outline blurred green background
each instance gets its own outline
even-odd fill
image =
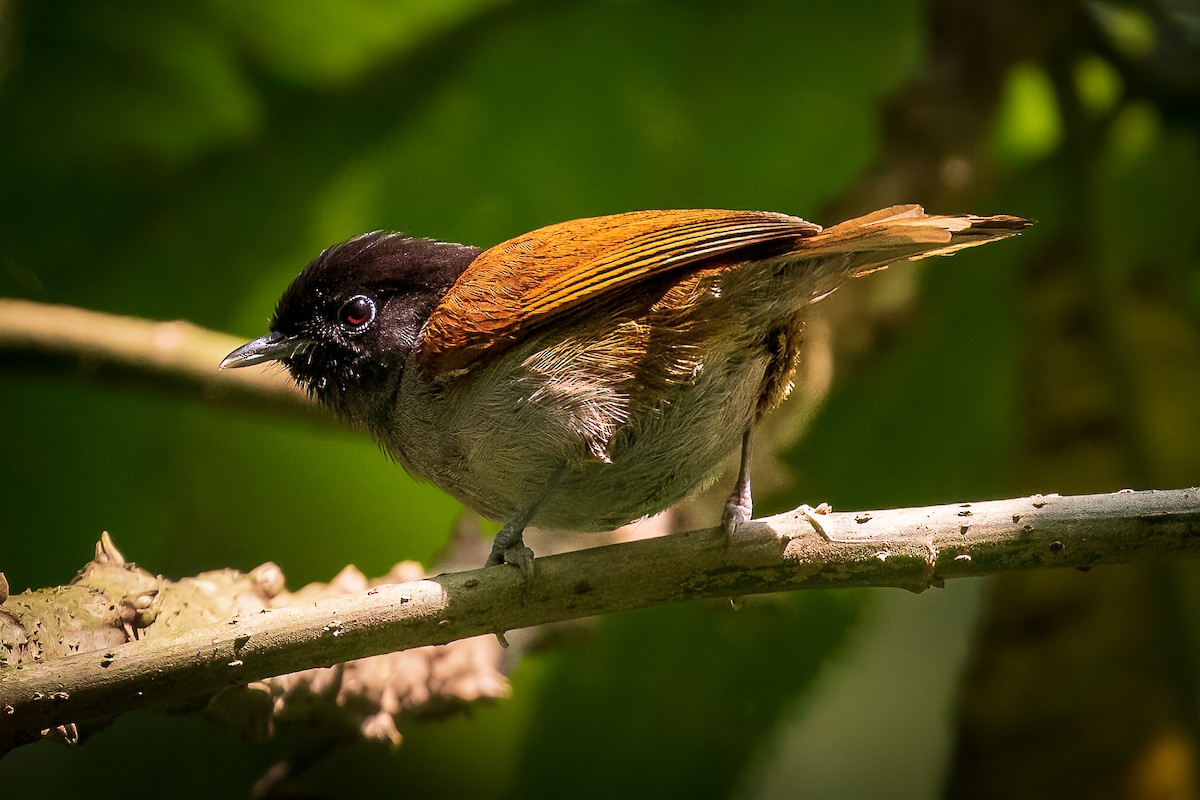
[[[841,509],[1200,484],[1200,8],[1195,1],[965,4],[949,0],[855,0],[844,4],[532,0],[191,0],[187,2],[9,0],[0,4],[0,294],[159,319],[183,318],[248,337],[260,335],[281,289],[321,247],[378,228],[483,245],[562,219],[641,208],[718,207],[777,209],[827,223],[896,202],[921,202],[932,211],[1024,214],[1040,221],[1024,238],[859,281],[823,304],[834,367],[830,392],[795,402],[773,422],[783,446],[763,512],[824,500]],[[524,659],[513,672],[513,698],[445,721],[411,721],[399,751],[359,744],[339,749],[280,787],[285,796],[358,797],[374,791],[433,796],[888,797],[1190,797],[1200,792],[1200,575],[1195,565],[1156,565],[957,582],[938,592],[842,591],[639,611],[603,619],[583,637]],[[293,585],[329,578],[346,562],[377,575],[402,558],[430,561],[461,511],[434,489],[411,482],[360,436],[51,369],[7,358],[0,373],[0,565],[16,591],[68,581],[107,529],[128,557],[170,576],[277,561]],[[287,751],[281,742],[249,743],[203,719],[134,713],[80,747],[26,746],[0,764],[5,797],[93,792],[98,784],[179,797],[239,796]]]

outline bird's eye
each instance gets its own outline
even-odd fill
[[[356,295],[345,302],[338,311],[337,320],[347,332],[357,333],[365,330],[374,320],[376,316],[376,305],[372,299],[364,295]]]

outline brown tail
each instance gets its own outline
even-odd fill
[[[912,261],[931,256],[949,255],[959,250],[1016,235],[1033,224],[1032,220],[1011,216],[951,216],[927,215],[919,205],[897,205],[837,224],[815,235],[798,242],[797,252],[811,251],[813,255],[844,253],[850,255],[844,274],[854,277],[860,277],[900,261]]]

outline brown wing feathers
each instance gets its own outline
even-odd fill
[[[552,280],[538,286],[528,294],[526,313],[536,313],[541,310],[552,310],[562,303],[652,274],[665,272],[684,265],[697,263],[752,245],[780,239],[793,243],[800,235],[792,223],[756,224],[730,220],[717,223],[693,223],[640,236],[639,246],[617,249],[608,257],[602,257],[586,262],[570,273],[569,280]]]
[[[471,264],[437,306],[425,328],[422,357],[425,367],[435,371],[463,369],[485,354],[496,355],[540,325],[583,305],[640,285],[656,277],[722,265],[732,268],[740,264],[783,257],[814,261],[814,269],[828,270],[833,287],[845,277],[859,277],[898,261],[941,255],[1015,234],[1032,223],[1016,216],[927,216],[918,205],[893,206],[825,229],[795,217],[769,212],[707,210],[635,212],[573,221],[539,229],[486,250]]]
[[[775,245],[774,254],[788,253],[800,239],[817,234],[821,228],[798,218],[769,212],[700,210],[635,212],[573,221],[539,229],[485,251],[471,264],[438,305],[425,328],[422,358],[426,366],[443,370],[464,368],[488,350],[494,355],[543,322],[576,309],[583,304],[658,277],[722,259],[733,265],[748,261],[766,245]]]

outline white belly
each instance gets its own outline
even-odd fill
[[[531,376],[516,357],[511,370],[461,378],[434,394],[411,368],[406,375],[394,421],[400,436],[388,448],[409,473],[432,482],[484,516],[501,521],[511,520],[542,499],[531,524],[544,528],[589,531],[608,530],[662,510],[716,480],[753,419],[767,361],[766,354],[710,352],[696,374],[656,408],[629,408],[605,454],[589,452],[578,431],[588,424],[589,403],[605,405],[605,392],[576,384],[569,387],[570,403],[559,393],[536,392],[538,376]],[[553,490],[546,496],[546,486],[562,470]]]

